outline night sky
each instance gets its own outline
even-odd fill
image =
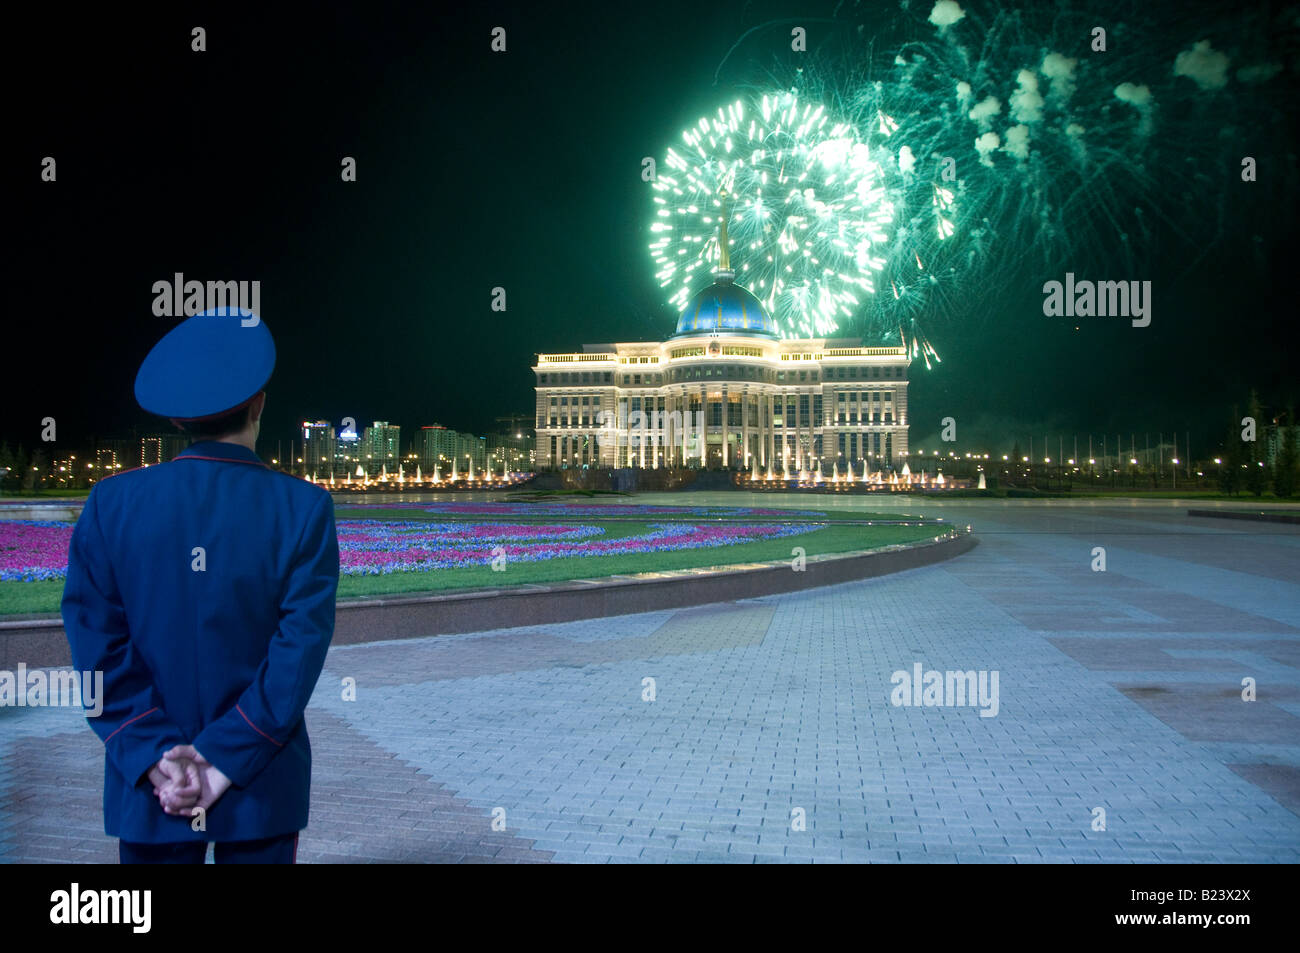
[[[503,414],[532,412],[535,352],[579,349],[583,343],[664,339],[676,320],[652,276],[649,244],[650,191],[640,175],[642,156],[660,157],[686,126],[734,98],[741,85],[793,69],[799,59],[894,18],[855,10],[852,3],[523,4],[450,13],[433,4],[310,5],[295,13],[206,4],[144,17],[115,6],[93,14],[24,4],[8,31],[32,69],[10,83],[7,158],[11,240],[0,439],[36,445],[42,417],[57,418],[60,448],[85,446],[92,436],[168,426],[138,410],[131,392],[136,369],[151,345],[177,321],[152,315],[152,283],[178,272],[202,280],[260,279],[263,316],[279,347],[261,439],[290,439],[301,419],[390,420],[409,432],[433,422],[482,434]],[[1153,280],[1152,327],[1134,331],[1124,320],[1044,318],[1041,283],[1063,275],[1031,264],[968,288],[969,308],[927,319],[926,328],[945,362],[933,371],[914,366],[911,388],[913,445],[936,433],[940,416],[958,415],[963,442],[983,434],[1110,433],[1190,431],[1196,443],[1223,437],[1231,410],[1254,386],[1278,411],[1299,400],[1294,372],[1296,125],[1290,117],[1224,133],[1208,112],[1202,134],[1223,143],[1223,168],[1202,170],[1229,192],[1222,222],[1206,223],[1189,193],[1143,249],[1143,271],[1129,273],[1096,241],[1072,266],[1083,277]],[[791,53],[788,25],[759,29],[718,65],[747,29],[783,17],[807,20],[810,54]],[[1173,42],[1195,39],[1187,24],[1224,16],[1181,3],[1168,5]],[[1275,81],[1296,98],[1295,18],[1290,33],[1271,31],[1286,70]],[[1240,183],[1239,155],[1260,160],[1260,182]],[[358,182],[340,182],[341,157],[357,158]],[[57,183],[40,182],[41,158],[57,158]],[[489,50],[491,28],[507,29],[508,53]],[[191,52],[190,29],[206,27],[208,52]],[[507,312],[489,309],[496,285],[508,291]]]

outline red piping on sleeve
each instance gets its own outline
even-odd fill
[[[243,711],[237,703],[236,709],[248,724],[258,733],[278,747],[283,747],[282,743],[277,741],[269,735],[264,732],[251,722],[247,715]]]
[[[139,720],[160,709],[156,706],[147,711],[128,720],[121,725],[105,739],[104,743],[107,744],[115,735],[134,722]]]

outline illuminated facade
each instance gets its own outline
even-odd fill
[[[675,334],[667,342],[586,345],[581,352],[539,354],[536,366],[536,463],[538,470],[579,467],[695,467],[782,472],[818,471],[830,476],[834,467],[876,471],[901,468],[908,450],[908,357],[904,347],[870,347],[855,339],[781,340],[760,301],[736,283],[724,259],[712,285],[697,294],[682,313]]]

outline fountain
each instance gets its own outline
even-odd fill
[[[978,486],[978,490],[983,490],[987,489],[986,485],[985,476],[984,472],[982,470],[979,475]]]

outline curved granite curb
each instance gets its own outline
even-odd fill
[[[950,530],[941,537],[920,544],[901,544],[868,551],[808,556],[803,571],[794,571],[790,560],[714,568],[640,574],[503,589],[476,590],[447,594],[401,595],[338,601],[336,609],[336,628],[332,644],[341,645],[564,622],[754,598],[866,579],[942,562],[973,549],[979,541],[969,533]],[[20,661],[30,668],[69,665],[70,655],[60,619],[50,618],[0,622],[0,669],[14,670]]]
[[[1188,509],[1187,516],[1194,517],[1242,520],[1291,524],[1300,524],[1300,512],[1293,514],[1273,513],[1255,510],[1208,510]]]

